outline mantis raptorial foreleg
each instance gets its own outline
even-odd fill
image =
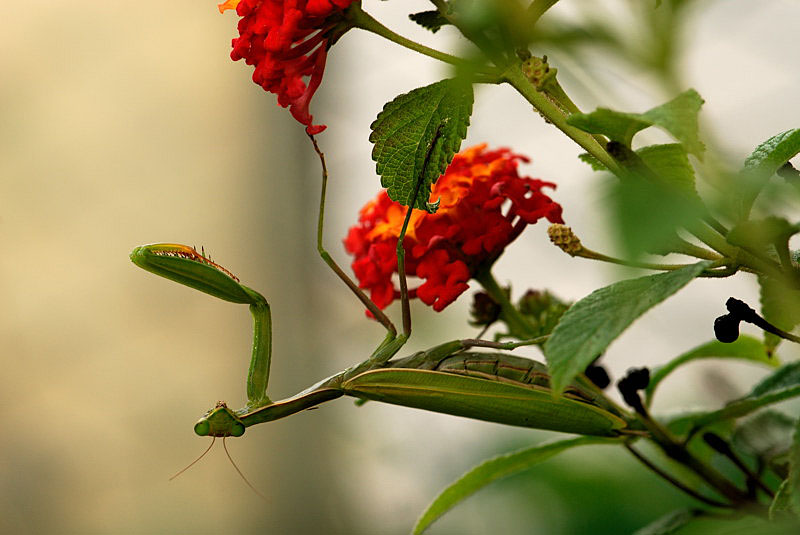
[[[271,402],[266,393],[269,377],[271,358],[271,314],[268,302],[261,294],[242,284],[233,273],[187,245],[165,243],[140,246],[135,248],[130,255],[132,262],[143,269],[233,303],[248,304],[253,319],[254,329],[253,346],[247,381],[247,408],[255,408]]]

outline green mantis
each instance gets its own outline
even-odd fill
[[[132,260],[140,267],[229,301],[249,304],[254,318],[253,354],[247,380],[248,404],[240,410],[232,410],[222,401],[197,422],[194,429],[199,436],[240,437],[248,426],[280,419],[343,396],[378,401],[511,425],[603,436],[615,436],[625,432],[626,421],[622,415],[589,389],[574,385],[561,397],[555,399],[549,391],[549,378],[543,365],[535,361],[502,353],[478,353],[467,351],[473,347],[512,348],[524,343],[503,344],[478,340],[461,340],[449,342],[405,358],[391,359],[396,351],[396,338],[389,336],[367,360],[332,376],[288,399],[272,402],[266,394],[270,355],[270,321],[269,308],[263,296],[240,283],[230,272],[189,247],[175,244],[157,244],[138,247],[131,254]]]
[[[137,247],[131,254],[132,261],[143,269],[233,303],[248,304],[254,320],[253,350],[247,380],[247,404],[235,411],[221,401],[196,423],[194,429],[199,436],[242,437],[247,427],[280,419],[343,396],[382,402],[517,426],[610,437],[636,432],[628,429],[628,416],[601,394],[587,381],[570,385],[561,396],[554,396],[550,389],[550,380],[542,363],[500,352],[480,353],[469,350],[476,347],[504,350],[542,342],[543,338],[511,343],[503,343],[480,340],[455,340],[404,358],[393,358],[410,335],[411,326],[407,290],[402,276],[403,248],[398,244],[398,263],[401,275],[403,330],[399,335],[392,323],[335,263],[322,246],[322,229],[327,172],[323,156],[312,136],[312,142],[322,164],[323,174],[317,245],[323,259],[369,309],[386,330],[386,338],[366,360],[327,378],[290,398],[272,402],[267,393],[271,354],[271,320],[269,304],[262,295],[241,283],[230,271],[190,247],[177,244],[156,244]],[[409,215],[399,239],[401,245]]]
[[[271,357],[271,314],[269,304],[261,294],[240,283],[239,279],[226,269],[190,247],[185,245],[164,243],[137,247],[131,252],[130,257],[133,263],[150,272],[233,303],[248,304],[253,318],[254,326],[253,349],[247,383],[248,407],[254,407],[269,403],[266,393],[269,376]]]

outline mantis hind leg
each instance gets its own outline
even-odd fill
[[[309,134],[309,138],[320,161],[322,170],[322,179],[317,230],[317,249],[320,256],[326,264],[346,285],[379,323],[383,325],[387,331],[387,336],[370,358],[370,362],[378,360],[384,362],[393,356],[402,346],[408,338],[407,331],[398,336],[396,327],[388,317],[339,266],[324,247],[323,242],[324,219],[328,174],[325,157],[313,135]]]

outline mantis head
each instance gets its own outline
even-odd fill
[[[212,409],[195,424],[194,429],[195,433],[200,436],[225,437],[231,436],[236,437],[242,436],[245,431],[245,426],[232,410],[228,408],[225,402],[219,401],[213,409]]]

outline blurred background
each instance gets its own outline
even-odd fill
[[[227,57],[237,18],[231,11],[219,16],[214,2],[179,0],[161,3],[31,0],[6,4],[0,22],[0,334],[2,362],[0,377],[0,532],[5,533],[406,533],[439,490],[479,461],[552,435],[372,403],[358,409],[347,398],[272,424],[255,427],[228,445],[245,474],[268,498],[264,503],[242,483],[219,447],[176,481],[167,480],[209,444],[192,433],[192,424],[219,399],[241,406],[252,334],[248,310],[139,271],[127,260],[131,248],[147,242],[177,242],[200,246],[271,301],[274,324],[274,357],[270,395],[281,399],[367,356],[383,333],[316,255],[314,242],[320,168],[301,127],[250,79],[252,69]],[[610,32],[609,45],[582,47],[582,41],[542,43],[563,84],[585,111],[600,106],[641,112],[692,86],[705,98],[702,128],[721,150],[719,158],[735,168],[759,142],[800,122],[800,54],[796,45],[800,4],[790,0],[755,3],[744,0],[680,2],[683,10],[666,1],[653,19],[651,1],[562,1],[541,21]],[[686,500],[614,448],[597,447],[573,452],[479,492],[435,525],[430,533],[629,533]],[[446,67],[354,29],[331,49],[325,79],[310,109],[329,129],[319,136],[331,172],[325,244],[342,265],[350,265],[340,243],[363,203],[379,191],[367,137],[370,123],[386,100],[449,75]],[[581,150],[541,120],[509,87],[479,87],[466,146],[485,141],[532,156],[523,173],[559,183],[553,197],[564,206],[565,219],[591,249],[613,252],[602,179],[575,158]],[[712,323],[730,294],[757,304],[755,282],[743,275],[731,280],[702,280],[645,316],[609,349],[604,361],[617,379],[631,365],[655,365],[712,337]],[[548,244],[542,222],[512,245],[494,272],[519,295],[527,288],[547,288],[569,300],[633,273],[568,257]],[[745,391],[765,371],[749,365],[705,362],[685,368],[661,388],[656,410],[716,405]],[[477,332],[466,324],[469,294],[440,314],[420,305],[413,308],[415,333],[404,354]],[[394,30],[442,50],[459,51],[458,37],[447,28],[433,36],[406,19],[407,13],[430,9],[428,1],[366,2],[363,7]],[[647,55],[663,33],[665,23],[681,37],[666,56]],[[644,65],[661,69],[642,75]]]

